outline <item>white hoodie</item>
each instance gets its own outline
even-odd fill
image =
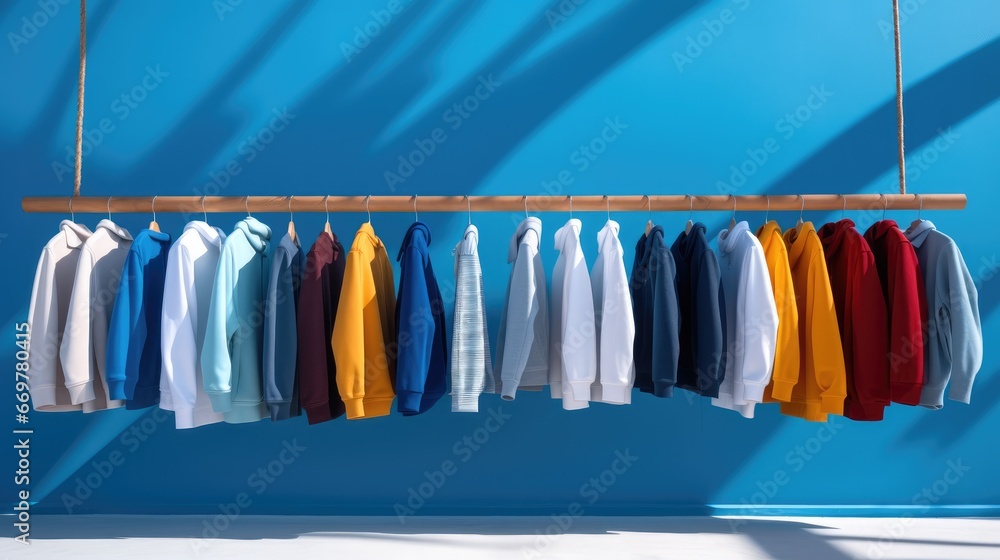
[[[635,333],[635,327],[629,283],[624,264],[624,251],[618,238],[619,224],[610,219],[597,234],[599,253],[591,274],[597,334],[598,377],[591,387],[591,401],[612,404],[630,404],[635,375],[633,350]]]
[[[67,389],[63,370],[59,358],[59,351],[68,312],[77,265],[83,244],[92,234],[91,229],[68,220],[62,220],[59,232],[44,247],[37,266],[29,308],[28,320],[30,337],[29,370],[29,387],[33,406],[36,411],[56,412],[82,410],[82,405],[73,403]]]
[[[596,379],[597,361],[596,327],[590,274],[580,244],[581,220],[571,219],[555,233],[555,247],[560,253],[553,272],[552,284],[549,383],[552,398],[561,398],[564,410],[574,410],[588,407],[591,394],[591,386]]]
[[[125,400],[109,400],[105,372],[108,330],[123,266],[132,242],[132,237],[127,230],[106,219],[101,221],[95,231],[83,244],[76,272],[60,353],[60,357],[67,387],[73,404],[81,404],[84,412],[124,407]]]
[[[750,230],[746,221],[741,221],[730,230],[724,229],[718,234],[718,254],[725,304],[727,357],[725,376],[720,388],[718,398],[712,398],[712,405],[736,411],[746,418],[753,418],[755,403],[762,402],[764,391],[769,382],[774,362],[778,322],[777,312],[763,249],[758,239]]]
[[[204,390],[200,358],[216,271],[225,235],[221,230],[201,221],[187,223],[184,231],[168,252],[161,321],[162,364],[160,382],[160,408],[174,411],[176,428],[183,429],[221,422],[224,416],[212,410],[211,402]]]

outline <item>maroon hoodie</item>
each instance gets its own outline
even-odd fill
[[[297,349],[300,381],[300,402],[310,424],[316,424],[341,416],[346,411],[336,384],[336,368],[332,350],[331,340],[344,274],[345,250],[335,236],[322,232],[308,253],[299,298],[297,314],[298,345]]]
[[[875,421],[883,419],[884,409],[890,403],[890,383],[888,354],[889,340],[889,326],[886,306],[875,258],[867,242],[855,228],[855,223],[847,218],[824,225],[818,232],[823,246],[840,329],[846,369],[848,395],[844,403],[844,415],[852,420]]]
[[[919,402],[924,378],[923,365],[923,325],[927,325],[927,308],[922,276],[914,249],[894,220],[881,220],[872,225],[864,235],[874,255],[889,316],[890,333],[889,362],[892,402],[916,406]]]

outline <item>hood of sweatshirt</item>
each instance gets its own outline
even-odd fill
[[[220,249],[224,243],[226,236],[224,232],[220,228],[211,226],[206,222],[202,221],[191,221],[185,225],[184,232],[193,231],[202,237],[208,243]]]
[[[762,242],[777,232],[779,238],[782,234],[781,230],[776,221],[770,220],[757,229],[756,235]]]
[[[116,224],[112,221],[108,219],[102,219],[95,230],[95,234],[98,229],[105,229],[112,235],[124,240],[132,241],[132,235],[123,227]]]
[[[913,246],[918,249],[931,231],[936,229],[933,223],[928,220],[920,220],[907,229],[904,233]]]
[[[815,234],[815,229],[814,224],[810,221],[806,221],[801,226],[789,228],[783,235],[788,250],[789,264],[793,267],[802,255],[807,244],[807,240],[810,234]]]
[[[243,231],[243,232],[251,246],[259,253],[266,251],[267,247],[267,243],[271,236],[271,228],[252,217],[247,217],[237,223],[236,229]]]
[[[397,261],[400,261],[407,247],[414,244],[424,252],[429,245],[431,240],[430,232],[428,226],[421,222],[415,222],[409,228],[403,238],[397,257]]]
[[[744,234],[749,232],[749,225],[747,221],[740,221],[734,226],[732,230],[724,229],[720,231],[717,238],[718,246],[721,252],[726,253],[730,253],[736,248]]]
[[[607,244],[615,244],[618,238],[620,227],[618,222],[609,219],[598,233],[597,236],[599,253],[607,250]]]
[[[682,231],[679,235],[674,245],[677,247],[679,252],[684,259],[689,260],[692,256],[693,251],[698,247],[707,248],[707,242],[705,239],[706,227],[701,221],[693,224],[689,233]]]
[[[582,223],[580,219],[572,218],[567,221],[565,225],[556,232],[555,237],[555,249],[561,252],[566,248],[567,244],[574,237],[579,245],[580,232],[582,228]]]
[[[856,235],[861,235],[854,230],[855,224],[851,219],[843,219],[838,221],[825,224],[817,232],[824,248],[824,253],[828,256],[836,254],[844,239],[849,236]]]
[[[636,261],[641,268],[647,268],[649,265],[649,261],[653,253],[653,244],[658,240],[662,240],[664,233],[662,226],[656,225],[650,229],[649,234],[644,234],[640,239],[636,249]]]
[[[535,234],[528,237],[529,242],[537,247],[538,243],[541,238],[542,224],[540,219],[536,217],[528,217],[519,224],[519,225],[511,239],[509,248],[508,259],[509,263],[516,260],[520,243],[527,233],[532,232]]]
[[[63,220],[60,224],[60,228],[65,237],[66,245],[70,248],[75,248],[79,247],[94,233],[84,225],[76,223],[70,220]]]
[[[884,219],[874,223],[865,234],[866,238],[870,235],[872,239],[878,239],[886,235],[895,230],[899,229],[896,221],[888,219]]]

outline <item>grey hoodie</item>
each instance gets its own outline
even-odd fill
[[[535,217],[528,217],[519,225],[510,242],[508,261],[514,263],[510,277],[498,335],[497,359],[494,369],[502,399],[513,400],[517,390],[539,390],[548,383],[548,345],[549,327],[545,272],[538,249],[541,236],[541,220]]]
[[[924,382],[919,405],[933,409],[942,409],[945,389],[950,381],[949,399],[969,404],[974,379],[982,364],[983,352],[983,340],[978,305],[978,292],[957,246],[951,238],[937,230],[931,221],[923,220],[914,224],[905,233],[915,250],[923,277],[928,309],[927,341],[924,345]]]

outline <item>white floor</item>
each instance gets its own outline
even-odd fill
[[[0,558],[86,559],[214,558],[289,560],[300,558],[396,558],[445,560],[559,558],[624,558],[841,560],[852,559],[1000,559],[1000,519],[939,518],[935,519],[877,518],[777,518],[591,517],[558,519],[538,517],[409,517],[403,525],[396,518],[362,517],[243,516],[227,524],[224,517],[188,516],[33,516],[30,547],[6,539],[0,543]],[[217,538],[202,538],[213,520],[221,528]]]

